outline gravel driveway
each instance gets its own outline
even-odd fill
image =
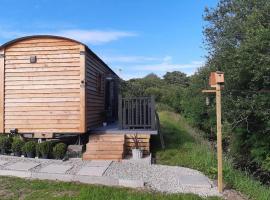
[[[106,171],[104,175],[116,178],[123,179],[137,180],[141,180],[145,182],[147,188],[152,190],[157,191],[168,193],[193,193],[197,194],[201,196],[219,196],[216,186],[213,185],[212,181],[200,172],[192,169],[181,167],[176,166],[154,165],[150,165],[146,163],[134,162],[113,162]]]

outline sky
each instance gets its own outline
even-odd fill
[[[19,0],[1,0],[0,25],[0,44],[16,38],[28,35],[45,34],[64,36],[83,42],[101,58],[123,79],[138,78],[143,77],[150,73],[154,73],[161,77],[167,72],[176,71],[182,71],[189,75],[193,74],[197,68],[202,66],[205,61],[205,57],[207,53],[203,46],[203,27],[205,23],[203,20],[203,14],[205,7],[215,7],[218,0],[76,0],[27,0],[23,1]]]

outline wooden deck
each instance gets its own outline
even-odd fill
[[[123,129],[119,128],[119,126],[117,122],[116,123],[112,123],[107,125],[108,126],[103,127],[99,127],[91,130],[90,133],[101,134],[137,134],[135,133],[139,134],[156,135],[158,134],[158,132],[157,130],[145,129]]]
[[[83,160],[115,160],[119,161],[123,159],[127,156],[131,155],[131,151],[135,146],[134,137],[136,133],[139,141],[139,146],[143,151],[143,155],[150,155],[150,143],[151,135],[157,134],[157,131],[153,130],[133,129],[134,130],[128,129],[120,129],[117,123],[113,123],[105,127],[101,127],[94,129],[90,132],[89,141],[86,146],[86,151],[83,156]]]

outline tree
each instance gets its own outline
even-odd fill
[[[259,165],[265,163],[270,154],[270,133],[269,124],[270,118],[269,113],[270,103],[270,97],[269,93],[263,93],[260,91],[269,89],[269,84],[266,77],[270,77],[270,72],[269,68],[270,64],[270,25],[269,21],[270,3],[268,0],[221,0],[216,8],[212,9],[206,9],[204,18],[209,23],[204,30],[204,33],[209,54],[207,59],[207,63],[205,67],[211,71],[220,70],[225,71],[225,87],[223,93],[223,120],[229,125],[228,134],[231,149],[236,162],[246,168],[248,163],[253,162]]]
[[[179,71],[175,71],[173,72],[167,72],[163,77],[166,83],[169,84],[175,84],[180,85],[184,87],[187,87],[189,84],[189,79],[186,74]]]

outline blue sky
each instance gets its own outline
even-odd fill
[[[190,75],[199,67],[204,64],[206,52],[203,47],[203,37],[202,32],[204,23],[202,17],[205,6],[213,7],[217,4],[217,0],[87,0],[27,0],[23,1],[17,0],[1,0],[0,25],[0,42],[1,44],[15,38],[27,35],[40,34],[50,34],[66,36],[80,41],[85,43],[99,56],[116,72],[124,79],[142,77],[152,72],[162,76],[168,71],[173,71],[178,70],[186,73]]]

